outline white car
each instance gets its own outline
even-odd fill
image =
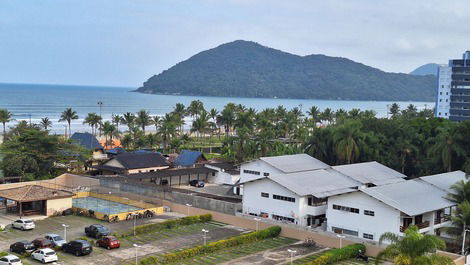
[[[29,219],[18,219],[12,223],[12,227],[15,228],[23,230],[31,230],[35,228],[35,225],[33,221]]]
[[[19,258],[17,256],[13,255],[6,255],[8,256],[1,257],[0,260],[0,265],[23,265],[23,264]]]
[[[40,249],[33,252],[32,252],[31,256],[35,259],[42,262],[43,263],[55,262],[58,261],[58,258],[54,250],[53,250],[49,248],[43,248],[45,249]]]
[[[60,236],[56,234],[47,234],[46,233],[45,238],[49,240],[56,246],[63,247],[61,246],[67,242]]]

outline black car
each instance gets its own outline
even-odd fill
[[[87,236],[99,239],[100,238],[103,236],[107,236],[110,235],[110,230],[102,225],[98,224],[94,224],[87,227],[85,227],[85,233]]]
[[[14,252],[19,254],[23,254],[26,252],[31,252],[35,250],[35,247],[32,242],[24,240],[11,244],[10,247],[10,252]]]
[[[188,183],[192,186],[197,187],[204,187],[205,185],[204,181],[200,180],[192,180]]]
[[[92,251],[92,246],[88,241],[84,240],[75,240],[69,242],[62,245],[62,249],[64,252],[71,253],[77,256],[90,254]]]

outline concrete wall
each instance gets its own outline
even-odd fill
[[[361,192],[352,192],[354,193],[345,194],[328,198],[327,221],[328,231],[332,231],[332,227],[336,227],[349,230],[356,231],[359,233],[358,237],[363,238],[363,233],[371,234],[374,236],[374,240],[378,240],[383,233],[388,232],[399,233],[400,223],[400,212],[373,198]],[[333,209],[334,204],[348,207],[359,208],[359,214]],[[369,210],[374,211],[375,215],[373,216],[364,215],[364,210]]]
[[[46,212],[47,216],[56,215],[54,214],[60,213],[65,210],[67,209],[71,209],[72,207],[72,198],[62,198],[60,199],[48,200],[47,203],[46,208],[47,206]]]
[[[101,187],[105,187],[118,192],[122,192],[138,194],[163,200],[166,200],[185,205],[186,204],[194,205],[194,207],[235,215],[237,211],[241,211],[241,204],[218,200],[174,191],[165,187],[146,183],[126,183],[121,181],[103,178],[100,178]]]

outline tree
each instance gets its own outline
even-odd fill
[[[447,257],[441,256],[437,254],[437,250],[441,250],[445,248],[445,242],[433,235],[426,235],[420,234],[417,226],[412,225],[405,230],[403,237],[393,233],[388,232],[381,235],[379,242],[380,245],[384,240],[391,243],[382,251],[378,255],[375,264],[379,264],[385,260],[392,260],[394,265],[449,265],[454,264],[453,260]]]
[[[400,114],[400,107],[397,103],[393,103],[390,107],[389,112],[391,114],[392,118],[393,118]]]
[[[311,106],[307,111],[307,113],[312,121],[316,123],[321,121],[319,116],[320,114],[320,109],[316,106]]]
[[[360,125],[357,123],[349,123],[335,129],[333,132],[333,142],[336,153],[340,162],[349,164],[356,161],[360,154],[360,148],[363,144],[364,136],[360,129]]]
[[[119,125],[120,125],[122,120],[122,116],[118,115],[113,115],[112,118],[112,122],[115,124],[117,132],[119,132]]]
[[[323,121],[326,121],[328,124],[332,122],[334,114],[334,113],[330,108],[326,108],[320,115],[320,119]]]
[[[222,124],[225,128],[225,137],[228,137],[235,121],[236,117],[236,105],[232,103],[228,103],[228,104],[224,106],[224,108],[220,114],[217,118],[217,123]]]
[[[85,118],[83,122],[83,124],[89,124],[92,130],[92,134],[95,135],[96,135],[96,128],[100,125],[101,121],[101,118],[98,114],[94,113],[88,113],[88,114]]]
[[[12,121],[13,120],[12,118],[13,114],[11,113],[6,109],[0,109],[0,121],[3,125],[3,135],[5,139],[6,133],[6,123],[8,123]]]
[[[119,134],[115,125],[108,121],[107,121],[105,122],[104,122],[102,127],[103,133],[105,136],[105,147],[107,147],[109,145],[113,146],[113,137],[117,136]]]
[[[48,128],[52,126],[52,121],[47,117],[45,117],[41,119],[40,125],[43,129],[44,127],[44,130],[48,130]]]
[[[152,123],[152,119],[148,111],[142,110],[141,110],[137,113],[136,117],[135,122],[138,126],[140,126],[144,134],[145,134],[145,127],[151,125]]]
[[[123,115],[121,123],[127,125],[129,133],[130,132],[131,132],[133,127],[135,123],[135,119],[136,119],[134,114],[130,112],[127,112],[124,114]]]
[[[192,125],[191,132],[197,132],[199,137],[204,137],[206,132],[209,130],[210,126],[209,120],[210,118],[207,112],[204,111],[200,113],[199,117],[198,117],[193,121]]]
[[[460,157],[466,157],[467,153],[466,149],[458,142],[463,140],[455,127],[443,127],[438,129],[438,135],[435,137],[434,142],[429,151],[431,155],[437,158],[437,159],[444,167],[448,172],[452,171],[454,160]]]
[[[171,139],[176,136],[176,128],[173,121],[173,117],[169,114],[167,113],[162,119],[159,125],[157,133],[161,138],[163,143],[163,148],[166,150]]]
[[[187,109],[188,114],[193,118],[195,117],[197,118],[199,114],[205,111],[203,102],[202,102],[199,100],[192,100],[190,104]]]
[[[72,108],[67,108],[62,112],[60,120],[58,121],[61,122],[65,121],[68,123],[69,133],[69,138],[71,135],[71,121],[79,118],[76,111],[72,110]]]

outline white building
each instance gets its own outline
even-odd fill
[[[240,178],[243,185],[243,214],[253,215],[305,226],[318,226],[324,222],[329,197],[335,195],[356,191],[361,187],[368,187],[400,182],[404,181],[405,176],[376,162],[372,162],[333,167],[305,154],[271,157],[265,157],[242,164]]]
[[[327,230],[333,232],[371,240],[378,241],[381,235],[386,232],[401,233],[409,226],[413,224],[418,226],[421,233],[439,234],[439,228],[449,224],[449,217],[455,204],[445,198],[450,190],[450,186],[460,180],[465,180],[465,173],[460,171],[424,177],[417,179],[380,186],[366,188],[362,187],[357,191],[333,196],[328,199],[328,208],[326,212],[327,222]]]

